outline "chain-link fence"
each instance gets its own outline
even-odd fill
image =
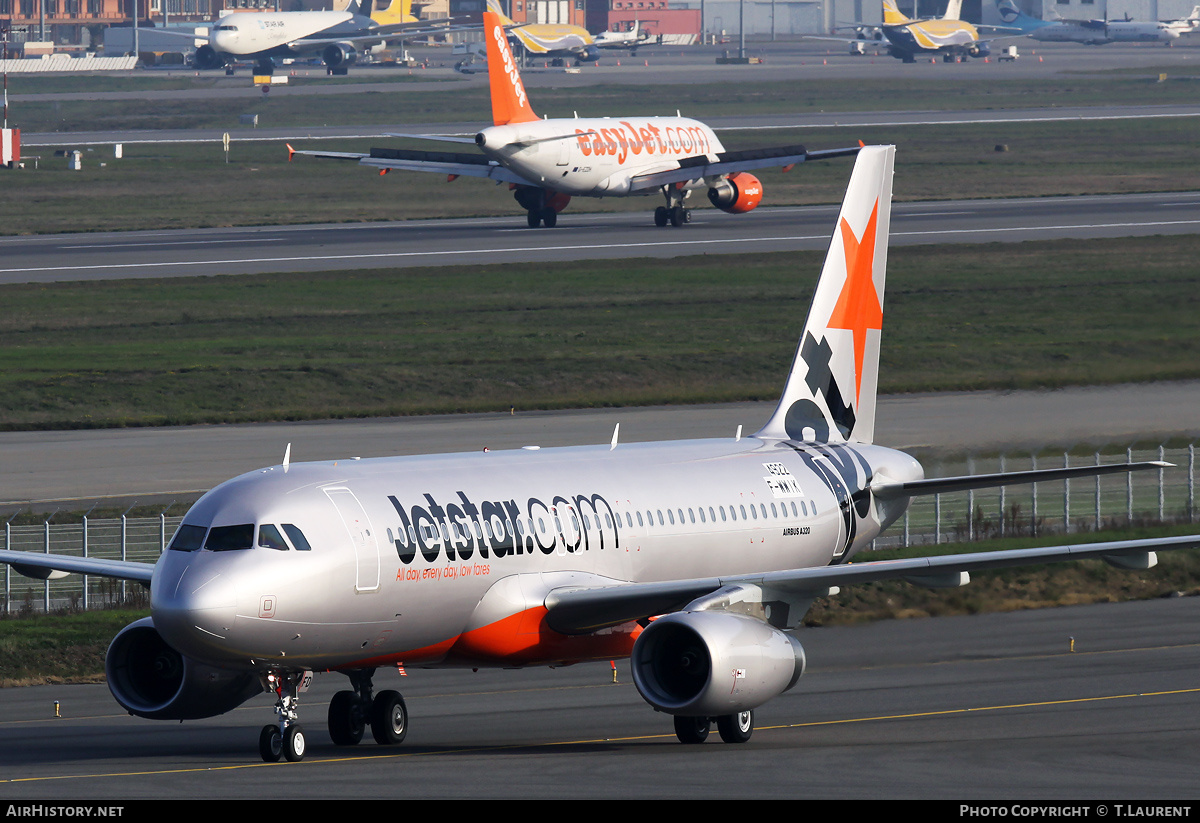
[[[1001,536],[1069,534],[1145,523],[1188,522],[1195,520],[1195,446],[1134,450],[1103,458],[1103,462],[1162,460],[1175,464],[1173,468],[946,494],[915,498],[904,518],[875,541],[874,549],[986,539]],[[183,518],[160,516],[155,518],[85,519],[77,523],[5,526],[6,549],[150,562],[155,561]],[[44,581],[23,577],[5,565],[3,614],[146,604],[147,593],[139,584],[76,574]],[[1062,467],[1102,462],[1100,453],[1089,456],[1005,455],[987,458],[934,459],[925,461],[926,476],[935,477]]]
[[[17,526],[5,524],[5,549],[154,563],[183,517],[160,516],[151,518],[91,519],[85,517],[79,522]],[[95,576],[72,574],[56,579],[36,580],[22,576],[6,565],[4,569],[3,614],[112,607],[118,605],[148,605],[147,592],[140,584]]]

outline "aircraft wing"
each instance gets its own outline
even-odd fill
[[[55,572],[70,573],[79,573],[134,581],[149,585],[155,564],[86,557],[65,556],[34,552],[0,550],[0,563],[7,563],[22,575],[38,579],[63,576]]]
[[[679,168],[633,176],[630,182],[631,191],[654,189],[674,183],[774,166],[787,166],[802,162],[855,155],[860,147],[816,151],[808,152],[803,145],[798,145],[724,152],[717,155],[717,161],[710,161],[706,154],[678,160]]]
[[[923,585],[960,585],[952,580],[962,573],[977,570],[1094,558],[1102,558],[1119,567],[1132,569],[1149,568],[1156,562],[1154,551],[1200,547],[1200,534],[1180,537],[1119,541],[1015,550],[983,552],[885,561],[870,561],[755,574],[652,583],[633,583],[588,587],[568,586],[551,590],[545,599],[547,625],[564,634],[580,634],[683,609],[698,600],[730,587],[754,587],[778,593],[819,595],[830,587],[901,578]]]
[[[381,170],[398,169],[438,173],[450,175],[482,177],[504,182],[528,185],[529,181],[480,154],[402,149],[372,148],[369,153],[306,151],[295,150],[289,145],[289,160],[296,155],[309,156],[328,159],[353,160],[362,165],[377,168]]]
[[[889,499],[901,496],[915,496],[982,488],[1070,479],[1072,478],[1142,470],[1172,468],[1174,464],[1161,461],[1143,461],[1145,462],[1068,467],[1027,471],[926,479],[901,483],[891,483],[883,479],[872,483],[871,492],[880,499]]]

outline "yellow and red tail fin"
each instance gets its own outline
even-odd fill
[[[869,443],[873,440],[894,159],[894,146],[867,146],[859,152],[799,346],[779,405],[759,437],[822,442],[852,442]]]
[[[491,11],[485,11],[483,15],[494,126],[535,121],[539,119],[530,106],[517,66],[509,45],[506,32],[500,16]]]

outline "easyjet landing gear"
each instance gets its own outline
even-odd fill
[[[663,193],[667,201],[667,205],[657,207],[654,216],[655,226],[662,228],[669,224],[675,227],[680,227],[685,224],[691,222],[691,210],[684,206],[683,202],[691,191],[681,191],[671,186],[663,186]]]
[[[542,223],[547,228],[552,228],[556,226],[557,218],[557,213],[551,206],[538,209],[530,209],[527,213],[527,223],[529,228],[536,228]]]
[[[266,686],[277,695],[275,707],[279,722],[262,727],[259,738],[259,751],[264,762],[278,762],[282,757],[293,763],[299,761],[305,756],[307,745],[304,729],[298,722],[297,706],[299,693],[306,690],[313,674],[308,671],[270,672],[266,677]]]
[[[328,719],[328,728],[331,738],[336,745],[345,746],[357,745],[361,740],[369,723],[374,740],[380,745],[394,745],[402,742],[407,734],[408,718],[406,705],[401,695],[396,691],[386,690],[373,697],[372,677],[374,673],[373,669],[347,673],[354,691],[345,690],[337,692],[329,704]]]
[[[719,735],[724,743],[746,743],[753,733],[753,710],[716,717]],[[674,723],[676,735],[680,742],[687,744],[702,744],[708,737],[711,726],[711,719],[706,716],[674,716]]]
[[[520,206],[527,211],[527,224],[529,228],[537,228],[540,224],[550,229],[556,226],[558,213],[569,203],[570,197],[559,193],[553,193],[541,188],[530,186],[517,186],[514,190],[514,197]]]

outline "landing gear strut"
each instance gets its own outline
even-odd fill
[[[278,762],[282,756],[292,763],[303,759],[307,746],[304,729],[299,723],[297,709],[299,692],[306,691],[311,681],[312,673],[308,671],[274,671],[265,676],[265,686],[277,695],[275,710],[279,719],[277,724],[268,724],[261,729],[259,740],[260,755],[265,762]]]
[[[684,200],[690,195],[690,191],[686,190],[681,191],[673,186],[669,185],[662,188],[662,192],[666,200],[666,206],[660,206],[656,208],[654,218],[656,227],[665,227],[669,222],[672,226],[679,227],[691,221],[691,210],[683,205]]]

